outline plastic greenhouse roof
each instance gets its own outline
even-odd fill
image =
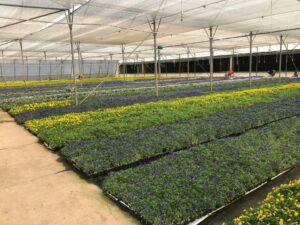
[[[125,56],[127,61],[140,60],[153,60],[153,35],[149,25],[154,19],[158,24],[161,19],[158,34],[158,44],[164,47],[161,53],[163,59],[171,59],[186,58],[189,51],[189,57],[204,57],[209,55],[209,48],[208,29],[211,25],[215,29],[214,44],[214,55],[223,55],[245,53],[249,52],[249,33],[254,32],[253,52],[278,51],[279,35],[284,35],[284,51],[288,45],[290,50],[294,48],[299,50],[300,26],[300,1],[296,0],[165,0],[46,0],[0,0],[0,47],[4,59],[20,58],[20,38],[22,42],[24,54],[28,59],[43,59],[46,51],[47,58],[70,59],[70,51],[68,22],[65,17],[66,10],[74,8],[73,34],[75,42],[80,42],[80,48],[84,59],[108,59],[112,55],[113,59],[122,60],[121,45],[125,44]]]

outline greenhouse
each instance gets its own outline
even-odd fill
[[[300,225],[300,58],[300,0],[294,0],[123,0],[0,0],[0,210],[0,224],[7,225],[236,225]]]

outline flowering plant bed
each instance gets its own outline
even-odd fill
[[[158,99],[152,90],[124,91],[114,93],[97,95],[89,98],[82,104],[78,106],[73,105],[67,106],[62,106],[53,108],[45,107],[40,106],[39,109],[23,112],[15,115],[15,119],[20,123],[23,123],[29,120],[42,118],[52,116],[61,115],[69,113],[74,113],[91,111],[99,109],[111,108],[115,107],[147,102],[185,97],[205,95],[209,94],[209,87],[203,85],[199,86],[193,86],[170,88],[163,88]],[[242,82],[232,84],[222,84],[215,87],[215,92],[245,88],[246,83]],[[261,82],[257,82],[252,86],[269,85],[273,85],[274,83],[265,82],[259,81]],[[40,102],[41,106],[44,102]]]
[[[72,104],[72,101],[70,100],[51,100],[53,101],[48,101],[36,103],[31,103],[25,104],[18,106],[12,107],[9,111],[10,114],[15,115],[26,112],[33,111],[43,108],[48,108],[52,109],[57,107],[61,107],[68,106]]]
[[[44,86],[53,85],[72,84],[74,81],[71,79],[65,79],[63,80],[53,80],[33,81],[18,81],[0,82],[0,88],[13,87],[27,87]],[[153,76],[142,76],[138,77],[126,77],[125,79],[122,77],[113,77],[93,78],[87,78],[80,80],[76,81],[78,82],[83,83],[98,83],[102,81],[120,81],[124,80],[128,81],[149,80],[155,79],[155,77]],[[160,79],[173,79],[178,77],[165,76],[161,76]]]
[[[255,208],[251,208],[245,211],[239,218],[235,219],[235,224],[240,225],[265,224],[277,224],[282,225],[287,224],[296,225],[300,224],[300,180],[297,180],[288,184],[284,184],[279,187],[273,189],[273,191],[268,194],[267,198],[263,201],[259,207]]]
[[[168,153],[180,150],[188,149],[188,147],[220,138],[235,134],[243,133],[247,130],[278,120],[296,115],[300,115],[300,98],[294,99],[285,99],[279,102],[265,103],[259,103],[248,107],[242,108],[238,107],[213,114],[205,118],[198,118],[178,123],[174,123],[136,130],[137,131],[115,137],[98,139],[91,141],[82,141],[71,144],[62,149],[61,153],[79,169],[90,176],[105,174],[111,171],[127,167],[131,164],[135,164],[140,161],[144,161]]]
[[[300,121],[298,117],[276,122],[256,130],[252,130],[245,134],[240,136],[217,141],[209,144],[196,146],[187,151],[172,154],[147,165],[112,174],[104,180],[102,185],[105,192],[111,194],[124,202],[147,222],[151,224],[185,224],[221,206],[229,203],[253,188],[288,168],[298,163],[300,159]]]
[[[58,148],[77,140],[91,140],[103,137],[115,136],[142,128],[197,118],[204,118],[217,112],[236,107],[247,107],[259,103],[273,102],[277,100],[296,97],[300,95],[300,83],[292,83],[271,87],[254,89],[211,94],[211,95],[186,98],[132,105],[127,106],[81,113],[74,113],[40,119],[32,120],[25,122],[26,127],[39,136],[42,140],[47,142],[53,148]]]

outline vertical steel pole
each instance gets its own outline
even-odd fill
[[[80,59],[81,71],[81,75],[84,76],[85,74],[85,65],[83,55],[83,54],[80,50]]]
[[[78,62],[78,66],[79,74],[82,75],[82,62],[81,64],[82,61],[80,49],[80,42],[75,42],[76,48],[77,48]]]
[[[98,72],[98,76],[101,77],[101,68],[103,63],[100,59],[99,61],[99,65]]]
[[[73,35],[73,25],[74,9],[74,5],[72,14],[70,9],[68,9],[67,16],[69,28],[70,38],[71,55],[72,59],[71,63],[72,63],[71,71],[71,75],[73,79],[74,83],[75,99],[75,104],[78,105],[78,97],[77,88],[75,72],[74,54],[74,50]]]
[[[142,68],[142,72],[145,78],[145,59],[143,57]]]
[[[122,47],[122,56],[123,70],[122,68],[123,72],[122,70],[124,79],[125,81],[125,46],[123,43],[121,47]]]
[[[190,64],[189,66],[190,62],[190,56],[189,58],[190,54],[190,49],[188,46],[187,51],[187,75],[189,79],[190,71]]]
[[[166,61],[165,63],[166,65],[166,76],[168,76],[168,57],[166,55],[166,59],[165,57]]]
[[[60,63],[60,69],[61,75],[61,79],[63,79],[63,61],[61,58]]]
[[[107,59],[105,57],[104,60],[104,73],[106,77],[108,74],[108,72],[107,67],[108,67],[107,63]]]
[[[258,62],[259,50],[257,46],[256,62],[256,78],[258,75]]]
[[[194,69],[194,77],[196,77],[196,71],[197,73],[196,68],[196,63],[197,61],[195,57],[194,57],[193,61]]]
[[[4,52],[2,49],[1,53],[2,59],[2,63],[1,61],[2,64],[2,68],[1,66],[2,70],[2,77],[3,81],[5,81],[4,74]]]
[[[252,85],[252,55],[253,39],[253,32],[250,32],[250,36],[249,34],[250,40],[250,52],[249,67],[249,84],[251,88]]]
[[[47,55],[45,50],[44,53],[44,59],[45,61],[44,68],[47,68]],[[48,73],[47,74],[45,70],[45,78],[47,75],[47,78],[49,74]]]
[[[156,97],[160,96],[159,95],[158,82],[158,64],[157,60],[158,62],[157,55],[157,25],[155,20],[153,20],[153,30],[154,46],[154,65],[155,81]]]
[[[179,75],[181,78],[182,73],[181,75],[181,54],[179,54]]]
[[[209,61],[210,65],[210,91],[214,90],[213,89],[213,74],[214,70],[213,59],[213,29],[212,25],[209,29],[209,33],[210,49],[210,57]]]
[[[54,69],[55,75],[54,73],[55,77],[55,80],[59,80],[59,76],[57,70],[58,72],[58,59],[59,58],[55,57],[55,71]]]
[[[38,73],[39,79],[41,82],[41,60],[39,60],[38,67]]]
[[[288,43],[286,46],[286,60],[285,64],[286,62],[285,69],[285,77],[287,77],[288,67]]]
[[[16,78],[16,59],[13,60],[14,70],[14,81],[18,80]]]
[[[113,54],[110,54],[110,59],[109,72],[110,74],[113,74],[112,70],[113,72],[113,66],[112,62],[113,58]],[[112,75],[112,76],[113,76],[114,75]]]
[[[51,60],[49,60],[49,62],[50,74],[49,79],[52,80],[52,67]]]
[[[136,72],[135,77],[138,76],[139,72],[139,68],[138,64],[139,56],[140,55],[136,54],[135,62],[135,66]]]
[[[281,33],[280,38],[280,48],[279,63],[279,80],[281,81],[282,66],[282,54],[283,40],[283,36]]]
[[[233,49],[232,54],[232,71],[236,72],[235,71],[235,49]]]
[[[26,55],[26,71],[27,81],[29,81],[29,69],[28,62],[28,58]]]
[[[25,74],[25,65],[24,60],[23,47],[23,43],[21,38],[19,41],[21,53],[22,68],[22,75],[24,76],[24,80],[28,79],[27,78],[27,76]]]
[[[165,64],[165,74],[167,78],[168,75],[168,65],[167,56],[165,56],[165,61],[166,59]]]
[[[229,70],[233,71],[233,56],[234,55],[230,56],[230,63]]]
[[[92,76],[92,68],[93,64],[91,62],[90,65],[89,78],[93,77]]]
[[[3,76],[3,65],[2,62],[0,66],[1,72],[1,81],[4,81]]]
[[[161,75],[161,52],[159,48],[158,50],[158,70],[159,78]]]

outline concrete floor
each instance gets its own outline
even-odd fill
[[[139,224],[130,215],[124,212],[108,199],[103,194],[99,187],[86,181],[78,176],[76,173],[62,163],[58,155],[53,153],[37,142],[37,138],[31,134],[21,126],[17,125],[11,117],[6,113],[0,110],[0,224],[3,225],[88,225],[130,225]]]

